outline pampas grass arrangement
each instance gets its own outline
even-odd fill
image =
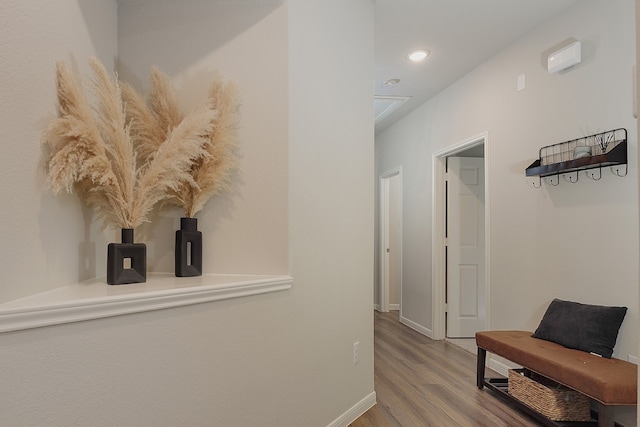
[[[186,114],[181,111],[168,77],[153,67],[151,75],[151,90],[147,101],[131,87],[110,76],[98,59],[88,61],[92,71],[90,87],[94,105],[89,102],[80,79],[61,62],[56,64],[56,79],[59,116],[50,123],[43,135],[43,143],[48,149],[46,160],[48,183],[54,193],[75,191],[84,203],[95,209],[105,225],[122,228],[122,243],[108,245],[107,280],[109,284],[137,283],[146,281],[146,245],[133,243],[133,229],[146,221],[153,207],[160,202],[175,204],[184,208],[186,218],[181,219],[181,230],[176,232],[176,276],[202,275],[202,241],[195,216],[212,196],[229,187],[230,178],[236,167],[238,103],[234,86],[216,78],[203,105]],[[124,260],[130,260],[131,267],[124,267]],[[192,252],[185,252],[189,246]]]
[[[207,101],[217,113],[208,132],[204,136],[209,142],[205,145],[206,155],[198,157],[190,168],[191,180],[183,180],[179,189],[172,188],[172,193],[166,202],[183,208],[187,218],[193,218],[204,206],[211,197],[229,188],[230,180],[238,165],[236,153],[238,142],[237,136],[238,112],[239,104],[235,85],[216,77],[209,90]],[[123,86],[123,97],[131,107],[127,110],[132,123],[132,133],[137,150],[146,160],[156,156],[156,151],[168,133],[180,126],[185,118],[178,105],[174,90],[168,77],[158,69],[154,67],[151,72],[151,87],[147,103],[129,86]]]
[[[96,100],[94,107],[88,101],[79,78],[61,62],[56,63],[56,76],[59,117],[53,120],[44,133],[43,142],[49,149],[47,161],[49,183],[54,193],[76,191],[83,202],[95,208],[106,225],[130,230],[145,222],[154,205],[172,197],[186,185],[197,186],[192,174],[193,167],[211,156],[209,148],[216,112],[211,102],[181,118],[179,122],[160,130],[157,118],[134,113],[137,106],[123,102],[123,94],[131,90],[127,85],[124,93],[116,78],[111,78],[97,58],[89,60],[93,75],[90,87]],[[142,140],[155,144],[144,152]],[[158,133],[146,134],[147,130]]]

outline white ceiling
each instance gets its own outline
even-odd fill
[[[578,0],[375,0],[375,95],[386,97],[376,104],[376,115],[386,114],[384,118],[376,122],[376,133],[380,132],[519,38],[552,17],[573,5]],[[423,62],[413,63],[405,57],[408,52],[417,49],[428,49],[432,54]],[[399,84],[385,87],[384,82],[390,79],[401,79]],[[403,102],[394,102],[394,97],[411,97]]]

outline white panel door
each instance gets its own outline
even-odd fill
[[[401,288],[402,266],[401,258],[402,240],[402,180],[401,173],[397,170],[381,176],[380,185],[381,211],[380,215],[381,231],[381,266],[380,275],[381,279],[380,310],[384,312],[391,310],[399,310],[401,303]]]
[[[474,337],[476,331],[485,329],[486,311],[485,262],[484,251],[485,247],[484,224],[484,158],[472,158],[448,157],[447,233],[447,337]]]

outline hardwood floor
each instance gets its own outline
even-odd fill
[[[375,388],[377,396],[377,404],[353,423],[350,427],[414,427],[485,426],[490,427],[505,426],[520,427],[540,425],[525,415],[510,407],[488,390],[479,390],[476,386],[476,359],[474,355],[448,342],[432,340],[400,323],[398,319],[398,312],[383,313],[375,312]]]

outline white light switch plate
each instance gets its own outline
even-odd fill
[[[524,74],[522,74],[517,77],[517,91],[521,91],[525,89],[526,87],[526,75]]]

